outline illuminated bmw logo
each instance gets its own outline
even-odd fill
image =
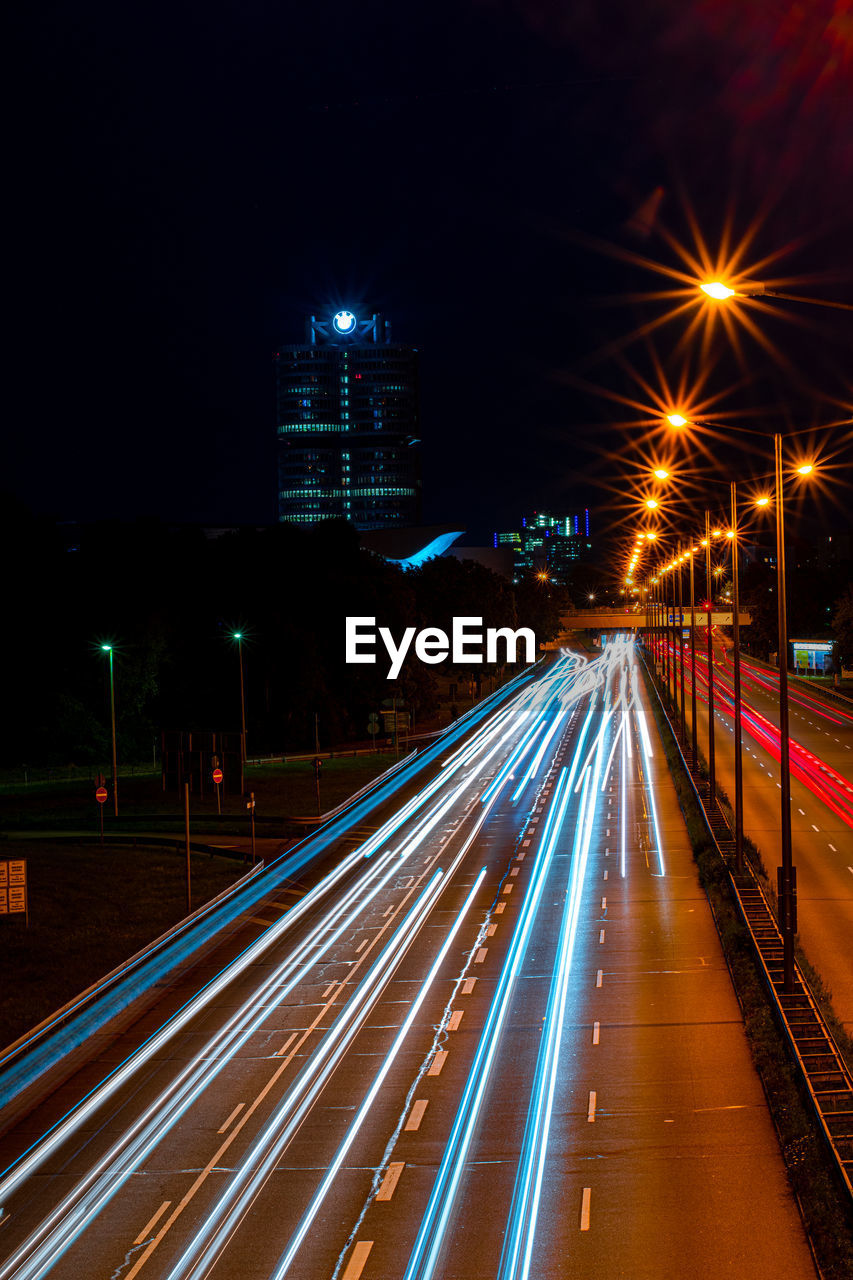
[[[341,334],[348,334],[352,333],[356,325],[356,317],[351,311],[345,310],[341,310],[333,317],[333,325],[336,331]]]

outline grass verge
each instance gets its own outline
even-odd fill
[[[186,914],[185,859],[169,850],[126,846],[63,844],[57,842],[31,840],[2,842],[3,858],[27,857],[30,926],[26,929],[23,915],[0,918],[0,970],[8,976],[0,1002],[0,1045],[6,1046],[177,923]],[[193,907],[197,907],[215,897],[246,872],[246,868],[227,858],[193,855],[191,863]]]
[[[669,725],[661,710],[648,670],[641,664],[653,711],[686,824],[701,883],[709,901],[743,1017],[753,1061],[761,1079],[793,1191],[797,1197],[813,1252],[824,1280],[847,1280],[853,1273],[853,1221],[837,1184],[835,1169],[810,1108],[801,1095],[797,1071],[773,1015],[747,928],[740,919],[727,871],[711,838]]]
[[[10,833],[21,830],[56,831],[65,830],[98,831],[99,814],[93,787],[88,781],[63,781],[0,793],[0,829]],[[259,824],[275,822],[275,835],[304,834],[304,829],[290,820],[297,816],[317,815],[316,785],[312,760],[246,767],[245,790],[254,791],[256,803],[255,816]],[[163,791],[159,774],[119,779],[119,818],[113,817],[111,801],[104,806],[105,833],[127,830],[130,826],[160,832],[183,831],[183,793]],[[394,753],[382,752],[368,755],[336,757],[322,761],[320,799],[323,812],[335,807],[396,762]],[[247,834],[249,822],[244,797],[230,794],[220,797],[222,812],[218,813],[215,793],[210,783],[203,795],[190,794],[190,817],[192,835]]]

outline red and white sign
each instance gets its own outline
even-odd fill
[[[223,779],[223,771],[219,768],[214,769],[212,774],[213,782],[218,785],[222,783]]]
[[[108,797],[108,793],[106,787],[100,787],[96,790],[95,797],[97,802],[101,804],[105,803]]]

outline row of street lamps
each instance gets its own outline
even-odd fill
[[[685,740],[685,714],[682,567],[689,565],[691,697],[691,750],[694,770],[698,759],[696,718],[694,558],[704,549],[707,592],[708,724],[708,760],[710,805],[716,804],[716,772],[714,726],[713,629],[713,584],[711,553],[713,538],[723,538],[724,530],[711,528],[710,512],[705,513],[705,538],[692,538],[672,558],[659,563],[646,585],[653,616],[654,643],[670,700],[677,709],[679,700],[678,663],[680,659],[680,715],[682,736]],[[796,931],[796,881],[792,850],[788,689],[783,464],[781,433],[774,434],[774,496],[776,528],[778,659],[779,687],[781,865],[778,874],[779,925],[783,943],[783,991],[792,993],[794,981],[794,938]],[[735,860],[738,873],[743,869],[743,793],[741,669],[739,610],[739,537],[737,483],[730,481],[731,526],[724,537],[731,543],[734,712],[735,820]],[[763,286],[740,283],[736,289],[718,280],[699,284],[706,296],[723,305],[734,296],[753,296],[769,292]],[[692,421],[682,413],[674,412],[664,417],[675,430],[693,425],[740,433],[746,429]],[[626,586],[634,582],[644,538],[653,544],[658,535],[652,531],[639,535],[629,564]],[[792,470],[802,478],[813,474],[814,463],[802,460]],[[661,504],[652,494],[643,500],[647,512],[657,512]],[[670,478],[667,467],[654,468],[654,478],[662,484]],[[766,509],[772,498],[764,495],[754,500],[755,506]],[[670,657],[668,613],[671,607],[673,640]],[[682,623],[675,635],[676,611]],[[751,435],[766,437],[761,432],[745,431]]]
[[[666,682],[669,698],[678,706],[678,664],[680,660],[680,714],[682,737],[686,737],[681,567],[687,562],[690,572],[691,649],[691,728],[693,767],[697,762],[696,717],[694,557],[704,547],[707,587],[708,733],[709,798],[712,807],[716,801],[715,737],[714,733],[713,592],[711,553],[713,539],[723,537],[731,543],[734,712],[735,822],[735,856],[737,873],[743,871],[743,797],[741,665],[739,615],[739,530],[736,482],[730,482],[731,522],[730,530],[711,529],[710,511],[705,513],[705,537],[679,548],[671,561],[660,563],[647,587],[659,589],[652,593],[652,605],[672,611],[672,672],[670,668],[668,642],[664,643]],[[796,876],[792,852],[788,689],[786,593],[782,435],[774,435],[779,697],[781,865],[777,882],[783,945],[783,980],[785,992],[793,991],[794,967],[794,938],[796,931]],[[795,467],[795,475],[808,476],[814,472],[813,463],[805,462]],[[768,507],[771,498],[763,496],[754,501],[757,507]],[[667,598],[667,575],[672,575],[671,602]],[[676,635],[676,610],[681,623]]]

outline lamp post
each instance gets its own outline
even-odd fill
[[[708,599],[707,604],[707,650],[708,672],[708,758],[709,780],[709,802],[713,807],[716,797],[715,770],[714,706],[713,685],[713,639],[712,635],[713,591],[711,567],[711,545],[710,512],[705,510],[705,529],[706,571]]]
[[[678,614],[679,618],[678,635],[678,648],[680,672],[680,715],[682,743],[686,738],[685,718],[685,681],[683,635],[684,612],[683,607],[683,582],[682,567],[684,556],[679,546],[678,569]]]
[[[731,508],[731,529],[729,535],[732,546],[733,648],[734,708],[735,822],[735,859],[736,871],[740,874],[743,870],[743,793],[742,738],[741,666],[739,620],[739,547],[736,482],[730,483]]]
[[[695,772],[698,760],[697,729],[696,722],[697,712],[696,685],[695,617],[694,560],[694,554],[697,548],[691,547],[689,554],[689,579],[691,624],[690,629],[691,677],[691,738],[692,766]]]
[[[781,865],[778,878],[778,892],[783,943],[783,988],[786,994],[793,992],[794,974],[794,936],[796,932],[796,883],[792,855],[788,689],[785,553],[782,471],[782,435],[774,434],[777,554],[778,667],[779,673],[781,822]]]
[[[108,654],[109,662],[110,703],[111,715],[111,744],[112,766],[112,784],[114,807],[114,816],[118,817],[117,776],[116,720],[115,713],[114,683],[113,648],[112,644],[101,644],[101,649]]]
[[[242,632],[233,632],[233,639],[237,641],[238,651],[240,690],[241,724],[241,765],[245,768],[247,756],[246,751],[246,729],[245,708],[244,675],[242,653]]]

